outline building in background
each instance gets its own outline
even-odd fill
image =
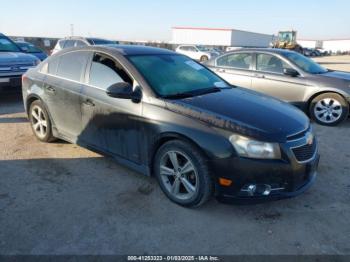
[[[327,51],[331,51],[333,53],[340,53],[349,52],[350,50],[350,39],[338,39],[318,40],[303,40],[302,39],[298,40],[298,42],[302,47],[307,48],[321,48]]]
[[[233,29],[206,28],[186,27],[172,27],[172,44],[183,44],[204,45],[209,46],[232,47],[269,47],[273,40],[273,35],[257,33]]]

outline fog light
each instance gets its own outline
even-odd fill
[[[255,184],[251,184],[250,186],[249,184],[246,190],[242,190],[245,191],[250,195],[254,195],[257,187],[256,186]]]
[[[269,185],[265,185],[265,188],[263,192],[262,191],[262,195],[267,196],[271,193],[271,186]]]

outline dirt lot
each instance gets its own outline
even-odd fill
[[[324,66],[324,67],[335,70],[348,71],[350,71],[350,56],[333,56],[329,57],[319,57],[313,59]]]
[[[193,210],[179,207],[166,199],[153,178],[145,177],[116,164],[111,160],[74,145],[63,142],[48,144],[39,143],[34,137],[25,116],[20,96],[15,94],[10,96],[1,95],[0,102],[0,254],[199,254],[350,254],[350,204],[350,120],[335,129],[314,125],[319,138],[321,158],[318,178],[314,186],[307,192],[297,198],[257,205],[242,206],[221,204],[213,200],[202,208]]]

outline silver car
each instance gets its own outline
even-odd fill
[[[330,70],[323,67],[312,60],[298,53],[291,51],[279,49],[268,49],[242,49],[224,54],[206,62],[207,66],[231,84],[243,87],[276,97],[297,106],[307,113],[314,120],[319,124],[333,126],[338,124],[347,118],[349,113],[350,93],[350,73]]]

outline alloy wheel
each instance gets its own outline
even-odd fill
[[[341,103],[337,100],[333,98],[324,98],[316,103],[314,110],[315,117],[320,121],[324,123],[328,123],[328,124],[336,122],[342,116],[343,110]]]
[[[32,116],[32,126],[35,133],[39,138],[44,139],[47,134],[48,129],[48,125],[44,112],[42,108],[36,105],[32,108],[31,114]]]
[[[175,198],[182,200],[186,200],[190,199],[195,195],[198,190],[198,174],[196,169],[194,165],[188,156],[181,152],[175,151],[167,151],[162,157],[160,163],[160,174],[161,180],[165,187],[168,192]]]

